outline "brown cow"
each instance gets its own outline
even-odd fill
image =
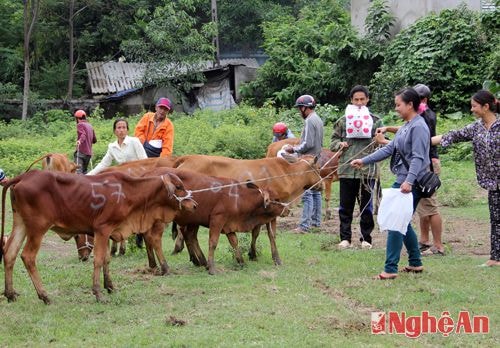
[[[126,239],[132,232],[145,232],[157,221],[170,222],[181,208],[194,209],[196,203],[189,199],[183,199],[187,194],[180,179],[172,174],[166,174],[160,177],[134,178],[122,173],[108,173],[95,176],[74,175],[47,171],[30,171],[10,180],[2,190],[2,225],[1,240],[3,240],[5,223],[5,200],[7,188],[11,186],[11,201],[13,212],[13,228],[5,248],[4,260],[5,276],[5,295],[9,301],[14,301],[18,296],[13,287],[13,269],[16,258],[25,239],[27,239],[21,257],[34,285],[39,298],[49,305],[50,301],[42,285],[35,261],[44,235],[50,228],[66,240],[78,233],[94,234],[95,247],[94,252],[93,292],[99,302],[102,298],[99,279],[102,267],[104,278],[104,287],[110,292],[114,289],[109,273],[109,262],[108,241],[110,237],[114,240]]]
[[[71,173],[75,173],[79,165],[75,164],[74,162],[70,162],[65,154],[57,153],[49,153],[34,161],[27,169],[26,171],[30,170],[32,166],[42,160],[42,169],[45,170],[62,172]],[[89,258],[93,248],[93,238],[94,237],[82,234],[74,236],[76,244],[79,260],[83,261],[87,261]]]
[[[283,159],[278,157],[251,160],[241,160],[218,156],[195,155],[179,156],[175,162],[174,167],[181,169],[186,169],[209,175],[227,177],[242,182],[249,180],[259,185],[265,185],[272,188],[277,194],[277,199],[282,202],[286,202],[298,198],[304,191],[317,183],[321,178],[318,171],[318,167],[314,163],[315,159],[311,156],[305,156],[300,159],[295,159],[296,163],[290,163]],[[256,241],[260,228],[255,228],[252,232],[252,240],[250,248],[249,255],[252,260],[256,260]],[[178,234],[174,251],[174,253],[181,251],[183,246],[182,234]],[[270,222],[270,226],[267,226],[268,230],[275,230],[276,221],[275,219]],[[276,264],[280,264],[281,260],[275,260]]]
[[[32,166],[42,160],[42,169],[52,171],[56,171],[70,173],[75,173],[78,166],[76,163],[70,161],[65,154],[57,153],[49,153],[34,161],[28,168],[26,171],[30,170]]]
[[[286,206],[278,201],[277,194],[269,188],[260,188],[252,183],[242,183],[235,180],[196,173],[189,171],[166,168],[159,168],[144,174],[144,176],[159,176],[173,173],[181,179],[187,189],[192,191],[194,200],[199,204],[196,211],[182,211],[177,214],[174,221],[185,228],[183,232],[191,257],[196,259],[201,264],[207,265],[197,239],[197,233],[199,226],[209,227],[209,244],[208,269],[210,274],[215,274],[214,252],[217,246],[220,233],[226,234],[234,250],[237,263],[244,264],[240,253],[235,232],[245,232],[256,228],[273,220],[286,210]],[[155,268],[155,263],[152,248],[161,252],[161,236],[164,226],[155,226],[157,232],[151,233],[157,237],[152,241],[150,233],[145,234],[146,243],[150,267]],[[271,230],[268,234],[271,247],[272,258],[277,263],[281,263],[275,240],[276,230]]]
[[[338,169],[338,160],[341,153],[334,153],[328,149],[323,148],[321,152],[318,161],[318,165],[320,168],[320,174],[324,180],[325,195],[324,196],[326,213],[325,211],[325,220],[330,220],[332,212],[330,208],[330,204],[332,183],[338,180],[337,167]],[[281,150],[283,146],[288,144],[295,145],[299,143],[301,139],[295,138],[290,138],[275,142],[270,144],[267,149],[266,157],[276,157],[279,150]]]

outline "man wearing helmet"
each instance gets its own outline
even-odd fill
[[[302,95],[296,100],[295,107],[297,107],[305,123],[301,134],[300,143],[295,146],[289,145],[283,149],[289,153],[296,153],[299,155],[312,155],[317,156],[321,153],[323,138],[323,123],[321,119],[314,110],[316,103],[313,97],[309,95]],[[321,185],[318,187],[305,191],[302,198],[303,206],[302,218],[299,227],[294,230],[298,233],[307,233],[310,227],[319,227],[321,222],[321,206],[322,202],[321,195]]]
[[[442,219],[438,209],[438,205],[435,195],[420,200],[416,210],[419,216],[420,234],[420,239],[419,244],[421,253],[425,256],[434,255],[445,255],[444,246],[442,242]],[[417,112],[423,117],[429,129],[431,138],[436,135],[436,128],[437,118],[435,112],[429,108],[428,104],[431,94],[429,87],[424,84],[419,83],[413,87],[420,97],[420,104]],[[429,154],[431,161],[431,168],[436,174],[440,174],[440,162],[436,146],[431,144]],[[377,137],[377,141],[381,144],[388,143],[382,135],[385,131],[396,133],[400,126],[392,126],[390,127],[384,127],[377,129],[377,133],[381,133]],[[429,229],[432,233],[433,239],[432,247],[430,243]]]
[[[272,142],[275,142],[291,138],[295,138],[295,136],[287,126],[284,122],[279,122],[274,124],[273,129],[273,137]]]
[[[378,176],[378,167],[375,163],[360,170],[352,168],[348,165],[341,165],[338,169],[340,196],[339,212],[340,228],[340,237],[341,241],[338,246],[339,249],[346,249],[352,247],[352,232],[351,228],[356,201],[358,202],[360,214],[360,229],[361,235],[360,239],[362,249],[371,249],[372,245],[371,233],[375,225],[373,217],[373,202],[375,181]],[[369,100],[369,91],[365,86],[357,85],[350,90],[350,104],[346,109],[345,117],[340,118],[334,125],[330,148],[334,152],[343,149],[339,159],[339,163],[345,163],[358,156],[366,156],[375,150],[373,139],[377,128],[383,126],[382,121],[379,117],[370,113],[367,107]]]
[[[87,120],[86,117],[86,112],[80,109],[75,111],[74,116],[76,120],[77,124],[77,148],[74,154],[74,160],[79,166],[76,172],[79,174],[87,174],[88,165],[92,156],[92,144],[96,143],[97,141],[93,128]]]

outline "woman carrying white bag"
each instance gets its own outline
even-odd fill
[[[395,97],[395,109],[405,123],[397,132],[394,139],[384,147],[361,159],[356,159],[351,162],[351,166],[358,168],[391,157],[391,170],[396,176],[396,180],[392,187],[398,189],[404,194],[413,194],[413,212],[421,199],[417,186],[417,180],[422,178],[425,173],[429,171],[429,159],[430,135],[429,130],[424,120],[418,113],[420,99],[418,93],[412,88],[405,88],[397,93]],[[384,271],[374,278],[380,280],[393,279],[398,276],[398,265],[403,243],[408,251],[409,264],[400,271],[419,273],[423,271],[417,236],[409,222],[405,233],[389,229],[387,238],[386,257]],[[398,217],[399,211],[395,210],[394,218]],[[402,159],[402,156],[408,164],[408,170]]]

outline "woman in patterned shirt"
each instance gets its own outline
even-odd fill
[[[477,180],[480,186],[488,191],[488,200],[490,213],[491,233],[491,257],[483,266],[500,266],[500,149],[500,119],[497,113],[500,108],[499,102],[495,98],[493,94],[485,90],[481,90],[472,96],[471,101],[471,111],[479,120],[467,126],[460,130],[451,131],[446,134],[436,136],[432,138],[432,145],[440,144],[445,147],[458,142],[472,141],[475,163]]]

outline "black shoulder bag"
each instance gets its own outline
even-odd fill
[[[421,198],[428,198],[432,196],[439,188],[441,186],[441,182],[438,175],[435,174],[433,169],[432,160],[430,166],[431,171],[425,173],[421,179],[415,182],[418,187],[420,191]],[[409,165],[401,153],[400,157],[407,170],[409,170]],[[397,149],[394,150],[397,151]]]

